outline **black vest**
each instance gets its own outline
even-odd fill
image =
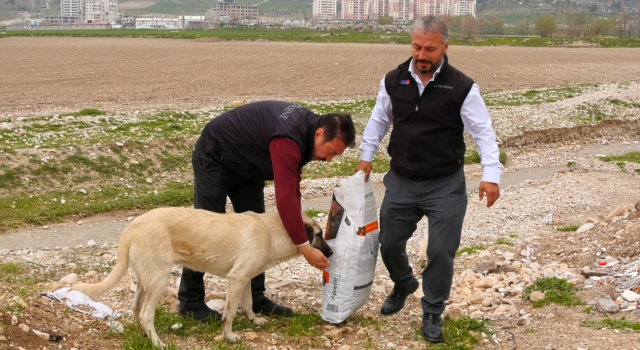
[[[288,102],[276,101],[262,101],[245,105],[227,112],[210,121],[205,127],[202,133],[200,142],[204,151],[222,164],[225,168],[244,179],[261,181],[274,179],[272,162],[269,150],[269,143],[273,137],[285,137],[295,142],[301,150],[302,158],[299,168],[311,161],[313,156],[315,133],[321,117],[303,107]]]
[[[448,64],[448,59],[445,55],[440,72],[425,88],[421,97],[416,82],[409,71],[410,59],[385,75],[385,88],[391,99],[393,120],[393,130],[390,137],[388,152],[391,157],[391,169],[398,174],[411,179],[433,179],[452,174],[463,166],[466,147],[463,136],[464,128],[460,113],[463,104],[474,82],[467,76]]]

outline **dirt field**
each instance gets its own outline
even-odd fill
[[[376,97],[380,80],[385,73],[410,56],[409,45],[325,44],[269,42],[202,42],[166,39],[96,38],[56,38],[13,38],[0,40],[0,72],[2,87],[0,91],[0,116],[27,116],[59,111],[95,108],[114,110],[151,107],[170,108],[219,106],[240,99],[286,99],[296,101],[331,101]],[[506,89],[535,88],[593,82],[613,82],[640,79],[640,49],[533,48],[452,46],[449,51],[451,63],[475,79],[483,89]]]

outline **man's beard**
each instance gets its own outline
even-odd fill
[[[425,75],[431,74],[433,73],[439,68],[443,61],[443,57],[435,63],[433,61],[429,60],[417,60],[415,64],[416,69],[420,74]],[[418,63],[426,64],[430,64],[430,68],[426,69],[422,69],[418,67]]]

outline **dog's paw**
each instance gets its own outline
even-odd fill
[[[254,321],[253,319],[253,324],[257,326],[262,326],[264,325],[269,321],[265,318],[259,317],[255,317]]]
[[[238,334],[231,332],[224,334],[224,339],[230,342],[236,343],[240,342],[241,338]]]

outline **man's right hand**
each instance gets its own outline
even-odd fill
[[[306,244],[306,245],[298,247],[300,251],[307,261],[311,265],[321,270],[327,269],[330,265],[330,261],[326,258],[322,252],[317,249],[312,247],[310,244]]]
[[[365,181],[367,181],[369,180],[369,176],[372,170],[372,162],[364,161],[360,161],[355,171],[356,173],[361,170],[365,172]]]

